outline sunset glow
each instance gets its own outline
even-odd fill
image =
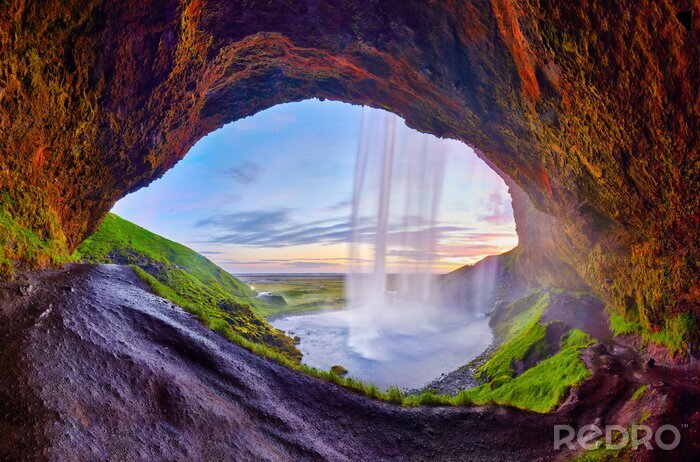
[[[340,103],[309,100],[274,107],[251,117],[232,123],[200,140],[180,163],[159,180],[120,201],[113,209],[117,214],[168,238],[193,248],[232,273],[345,272],[350,264],[348,243],[350,208],[361,107]],[[510,197],[503,181],[463,143],[450,140],[442,205],[437,229],[439,238],[432,266],[435,270],[446,272],[477,261],[486,256],[505,252],[517,244]],[[421,267],[409,254],[395,253],[387,258],[388,270],[395,270],[408,263]]]

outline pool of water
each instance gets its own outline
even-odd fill
[[[490,345],[493,337],[485,316],[452,316],[408,335],[399,333],[383,332],[374,342],[384,353],[381,359],[372,359],[360,354],[348,345],[349,326],[352,314],[346,310],[282,317],[271,321],[272,325],[302,339],[299,348],[303,354],[303,362],[316,368],[328,370],[332,366],[338,364],[346,368],[352,377],[373,383],[383,389],[395,385],[403,389],[421,388],[445,373],[452,371],[474,359]]]

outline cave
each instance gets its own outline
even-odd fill
[[[279,105],[225,126],[201,139],[176,166],[160,179],[119,201],[110,213],[117,215],[102,226],[97,236],[79,247],[83,261],[97,262],[89,248],[92,241],[107,241],[111,221],[123,219],[196,251],[252,288],[255,298],[244,298],[273,326],[289,334],[302,354],[302,363],[324,371],[341,364],[347,376],[385,389],[418,390],[482,354],[493,341],[488,316],[494,302],[522,295],[519,287],[505,287],[505,278],[494,266],[471,285],[457,274],[467,266],[501,254],[517,255],[517,238],[509,190],[501,178],[465,144],[410,130],[398,117],[381,110],[328,101],[310,100]],[[110,253],[112,262],[135,263],[165,284],[173,279],[125,254],[116,260],[116,247]],[[378,232],[380,191],[385,189],[384,232]]]
[[[0,273],[7,281],[28,271],[63,265],[80,243],[94,233],[117,200],[159,178],[184,157],[197,140],[224,125],[280,103],[318,98],[382,108],[399,115],[416,130],[464,142],[501,175],[511,191],[520,244],[517,271],[530,283],[591,292],[624,319],[641,325],[640,335],[663,336],[681,318],[688,324],[681,334],[688,357],[697,350],[700,259],[700,155],[700,45],[697,22],[700,7],[695,0],[609,4],[506,0],[456,2],[388,1],[300,1],[254,2],[213,0],[145,1],[136,8],[127,1],[80,1],[13,2],[0,12],[0,212]],[[685,361],[660,352],[657,358],[674,365]],[[163,383],[159,389],[164,399],[177,399]],[[376,448],[375,457],[402,458]]]
[[[648,329],[658,329],[667,315],[690,310],[698,302],[697,259],[697,140],[693,141],[697,96],[697,44],[679,22],[664,23],[665,39],[644,35],[645,46],[632,50],[605,30],[636,32],[662,18],[676,17],[669,4],[649,6],[649,13],[628,17],[623,10],[542,4],[536,13],[517,3],[449,4],[441,8],[422,8],[420,3],[391,2],[364,7],[348,4],[351,14],[326,2],[311,4],[291,2],[268,9],[239,2],[152,2],[135,11],[124,4],[16,4],[7,10],[3,21],[2,111],[5,152],[1,188],[6,191],[7,209],[21,226],[45,238],[60,257],[91,233],[118,198],[149,183],[175,164],[200,137],[222,125],[278,103],[316,97],[387,108],[419,130],[460,140],[478,150],[510,183],[524,191],[522,210],[533,210],[533,234],[549,233],[565,244],[539,248],[522,233],[523,249],[554,264],[571,284],[585,283],[620,310],[635,311]],[[9,249],[9,259],[37,264],[45,263],[56,255],[13,255]],[[23,209],[30,202],[39,206],[32,212]],[[670,111],[676,118],[663,122]]]

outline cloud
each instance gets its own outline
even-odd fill
[[[290,210],[285,208],[281,208],[274,210],[252,211],[239,212],[227,214],[221,214],[196,222],[195,226],[202,228],[209,227],[234,233],[253,235],[260,233],[269,233],[273,230],[278,229],[280,223],[288,223]]]
[[[217,261],[218,264],[227,265],[259,265],[272,264],[272,263],[264,261],[249,261],[229,260],[221,260]]]
[[[314,259],[294,260],[283,260],[270,259],[266,260],[250,261],[226,260],[223,260],[216,263],[229,266],[254,266],[292,268],[326,268],[342,266],[342,263],[336,263],[329,261],[318,261]]]
[[[287,259],[271,258],[257,260],[251,261],[226,259],[221,261],[221,263],[234,264],[245,264],[268,263],[272,264],[281,263],[290,263],[302,261],[315,262],[351,261],[364,262],[371,262],[372,260],[358,258],[342,257],[329,257],[327,258],[291,258]]]
[[[252,183],[258,179],[263,170],[263,168],[257,163],[250,161],[246,161],[235,167],[230,168],[224,171],[224,173],[232,178],[236,182],[242,184],[248,184]]]
[[[213,235],[202,243],[232,244],[262,247],[280,247],[313,243],[336,242],[346,240],[350,227],[348,221],[326,220],[316,220],[300,225],[291,218],[291,209],[281,208],[280,209],[251,211],[216,215],[196,223],[197,227],[211,229]]]
[[[304,223],[299,219],[305,214],[291,209],[281,208],[270,210],[260,210],[216,215],[196,223],[202,230],[202,244],[227,244],[263,248],[277,248],[310,245],[348,244],[353,238],[352,223],[346,218],[321,219]],[[431,230],[420,217],[409,217],[409,230],[403,230],[403,221],[391,224],[387,237],[389,255],[407,261],[420,262],[439,261],[451,258],[485,254],[498,253],[503,250],[503,244],[492,241],[515,237],[514,230],[502,230],[482,231],[472,227],[447,224],[440,224]],[[227,264],[248,265],[253,264],[304,267],[311,267],[311,263],[341,265],[354,261],[350,258],[297,258],[293,259],[270,259],[253,262],[220,261]],[[358,242],[372,244],[375,239],[376,227],[373,219],[363,219],[355,231]],[[437,248],[429,254],[413,250],[410,244],[430,239],[432,235],[437,241]],[[367,264],[368,260],[358,260],[353,263]]]
[[[291,209],[275,209],[217,215],[195,223],[198,227],[212,229],[212,236],[198,243],[230,244],[274,248],[315,244],[325,245],[350,242],[353,234],[352,223],[346,218],[337,218],[317,220],[306,223],[300,223],[292,217]],[[437,226],[431,230],[416,218],[408,220],[412,226],[406,231],[396,224],[390,227],[386,238],[391,245],[396,245],[430,239],[431,232],[436,239],[468,235],[474,228],[449,225]],[[359,242],[372,242],[375,238],[375,227],[372,220],[364,219],[355,231]]]
[[[478,215],[479,220],[485,222],[493,224],[505,224],[513,222],[513,215],[511,203],[511,199],[509,194],[503,194],[499,191],[493,191],[488,195],[488,199],[484,205],[486,212]]]
[[[262,216],[259,220],[250,220],[254,227],[245,227],[243,221],[239,222],[240,226],[229,226],[228,231],[213,237],[205,242],[210,243],[245,245],[260,247],[281,247],[312,244],[327,244],[341,242],[347,242],[350,235],[350,227],[348,222],[328,224],[321,226],[298,226],[292,225],[285,227],[278,226],[281,222],[276,223],[265,229],[253,229],[259,227],[260,223],[264,223],[268,219]]]
[[[352,206],[352,200],[350,199],[346,199],[348,200],[343,200],[331,205],[326,208],[326,210],[331,211],[347,210],[348,209]]]
[[[311,258],[289,259],[265,259],[260,261],[268,263],[282,263],[302,261],[315,262],[329,261],[358,262],[372,262],[373,260],[359,258],[341,257],[329,257],[327,258]]]

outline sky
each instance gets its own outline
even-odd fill
[[[227,125],[201,139],[177,165],[149,186],[127,196],[115,205],[112,212],[149,230],[194,249],[233,274],[265,273],[346,272],[350,264],[351,209],[355,168],[363,107],[336,102],[308,100],[302,102],[283,104]],[[485,256],[505,252],[517,244],[510,197],[503,181],[463,143],[451,140],[440,141],[446,150],[446,170],[438,223],[438,240],[433,261],[434,271],[446,272],[477,261]],[[387,259],[388,271],[395,271],[416,260],[410,253],[397,251]]]

